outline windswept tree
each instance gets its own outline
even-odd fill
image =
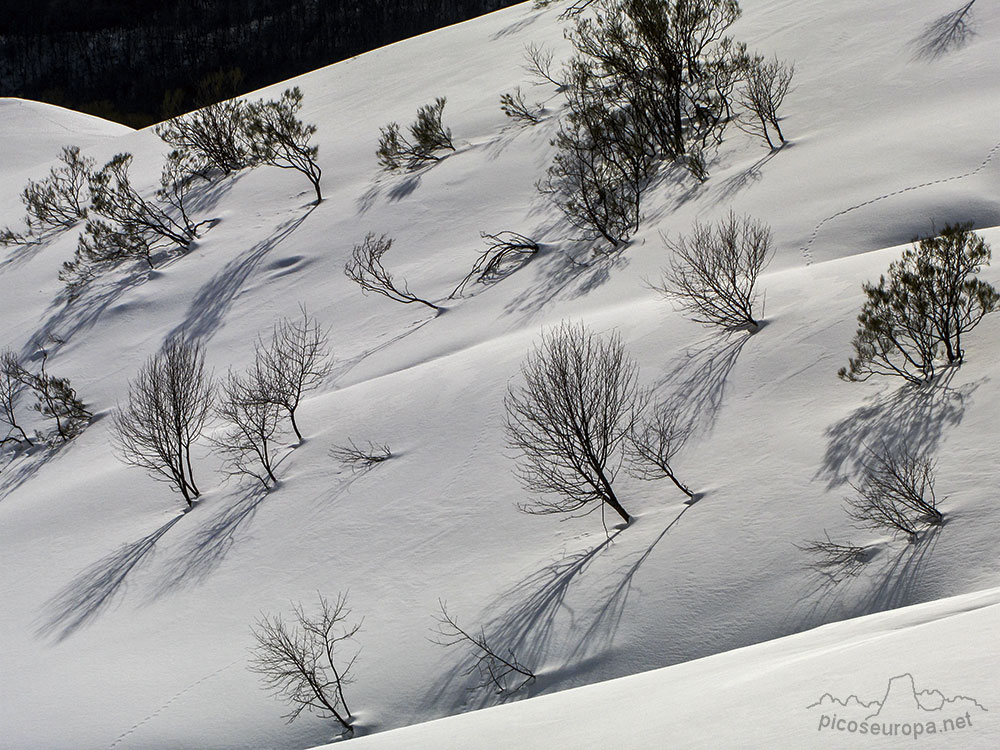
[[[345,275],[360,286],[364,294],[375,293],[404,304],[419,303],[438,311],[439,306],[410,292],[405,281],[397,282],[389,271],[382,264],[382,257],[392,246],[394,240],[386,235],[378,236],[370,232],[363,242],[354,246],[351,260],[345,264]]]
[[[385,170],[405,168],[413,171],[428,162],[440,161],[440,157],[435,153],[442,150],[455,150],[450,129],[444,126],[442,119],[446,98],[438,97],[433,104],[424,105],[418,109],[415,121],[409,127],[409,139],[402,134],[398,123],[393,122],[381,129],[379,143],[376,154],[380,163]]]
[[[585,326],[566,322],[544,334],[541,342],[522,365],[523,385],[510,387],[506,400],[508,445],[518,454],[518,473],[524,487],[539,497],[519,507],[526,512],[540,514],[590,512],[608,506],[626,522],[632,520],[613,489],[613,481],[624,460],[623,445],[643,411],[643,396],[638,387],[638,367],[628,355],[617,333],[603,339]]]
[[[23,366],[11,350],[5,350],[0,357],[0,376],[4,395],[0,396],[3,401],[1,418],[8,422],[26,442],[30,443],[22,428],[14,420],[14,404],[20,388],[28,388],[36,398],[30,408],[38,412],[41,416],[55,422],[57,439],[65,443],[80,434],[89,423],[92,415],[68,379],[51,375],[47,372],[48,350],[41,349],[41,364],[38,372],[34,372]]]
[[[316,194],[316,205],[323,200],[321,185],[322,170],[317,162],[318,146],[309,143],[317,129],[315,125],[305,123],[297,117],[302,105],[303,94],[297,86],[283,92],[279,100],[263,100],[252,103],[247,107],[245,127],[250,147],[250,157],[252,162],[298,171],[307,177]]]
[[[320,386],[322,382],[329,374],[333,365],[329,350],[327,333],[316,319],[309,315],[305,307],[300,307],[301,317],[297,319],[284,318],[274,326],[269,342],[259,337],[255,346],[256,354],[256,363],[251,375],[255,382],[255,388],[265,400],[286,412],[297,439],[300,443],[303,438],[296,419],[296,412],[304,395]]]
[[[46,178],[39,180],[30,180],[20,196],[26,210],[27,232],[23,234],[9,228],[0,230],[0,244],[23,244],[40,238],[51,232],[57,232],[73,226],[87,215],[87,204],[89,199],[88,186],[94,164],[93,159],[82,155],[78,146],[67,146],[62,149],[58,158],[62,166],[53,167]]]
[[[149,358],[129,385],[128,402],[113,412],[113,437],[119,456],[124,463],[145,469],[153,478],[168,483],[174,491],[180,493],[189,507],[201,493],[194,479],[191,455],[192,447],[202,434],[214,402],[214,389],[210,375],[205,368],[203,346],[175,338],[167,342],[161,351]]]

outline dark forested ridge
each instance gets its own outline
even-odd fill
[[[405,38],[514,4],[518,0],[178,0],[166,3],[160,0],[0,0],[0,96],[14,96],[47,101],[140,127],[209,102],[205,99],[226,97],[249,91]]]

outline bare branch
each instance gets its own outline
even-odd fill
[[[370,441],[363,448],[357,445],[350,438],[347,445],[335,446],[328,451],[330,456],[353,471],[366,470],[391,458],[393,454],[387,444],[378,445]]]
[[[471,633],[461,627],[453,616],[447,610],[445,602],[439,599],[440,614],[435,617],[438,624],[434,642],[445,647],[460,645],[471,647],[472,655],[472,664],[462,673],[467,676],[477,672],[479,676],[479,683],[472,689],[489,689],[497,693],[506,695],[515,692],[536,679],[534,672],[519,662],[513,650],[498,648],[490,642],[482,628],[478,634]],[[515,677],[515,683],[512,688],[507,681]]]
[[[504,278],[517,269],[539,250],[539,245],[535,241],[516,232],[505,231],[494,235],[481,232],[481,237],[487,242],[487,249],[479,257],[468,274],[449,296],[449,300],[461,295],[465,287],[471,282],[482,284],[489,284]]]
[[[382,264],[381,258],[391,248],[393,240],[386,235],[378,237],[373,233],[369,233],[361,244],[355,245],[351,260],[345,266],[345,275],[360,286],[364,293],[375,293],[404,304],[419,303],[427,306],[437,311],[441,308],[425,299],[416,296],[409,291],[405,282],[398,284]]]

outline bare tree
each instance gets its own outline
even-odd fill
[[[214,387],[204,365],[204,351],[203,346],[186,342],[178,338],[168,341],[161,351],[149,358],[129,385],[128,402],[113,412],[113,438],[122,462],[145,469],[155,479],[166,482],[183,497],[189,508],[200,493],[193,476],[191,449],[202,433],[214,402]]]
[[[256,388],[265,399],[286,411],[297,439],[300,443],[303,438],[296,419],[296,412],[304,395],[320,386],[332,369],[327,333],[316,319],[309,315],[305,307],[300,305],[301,318],[297,319],[284,318],[275,325],[269,343],[259,337],[255,346],[256,354],[256,364],[252,374],[256,381]]]
[[[540,246],[534,240],[515,232],[504,231],[497,234],[480,233],[487,244],[487,248],[473,265],[472,269],[450,295],[449,299],[460,296],[469,283],[489,284],[501,279],[521,266],[529,258],[538,252]]]
[[[315,125],[307,125],[297,117],[302,104],[302,92],[297,86],[283,92],[280,99],[255,102],[247,106],[246,125],[252,162],[265,164],[279,168],[299,171],[307,177],[315,191],[317,205],[323,200],[320,184],[322,171],[317,161],[318,147],[309,143],[317,129]]]
[[[278,481],[274,471],[276,458],[275,452],[280,435],[281,407],[259,390],[259,384],[264,378],[256,371],[244,377],[230,371],[220,386],[214,414],[225,424],[222,430],[213,437],[212,442],[223,457],[229,474],[235,476],[248,476],[258,480],[267,491]]]
[[[359,446],[350,438],[348,444],[336,446],[330,449],[329,455],[343,465],[349,467],[353,471],[370,469],[374,466],[387,460],[393,455],[388,444],[376,444],[369,440],[365,446]]]
[[[405,168],[411,170],[417,169],[426,163],[439,161],[440,157],[434,152],[442,150],[455,150],[450,129],[443,126],[442,117],[446,101],[446,97],[438,97],[433,104],[425,105],[419,108],[414,122],[409,127],[410,139],[401,133],[398,123],[393,122],[380,130],[380,139],[376,154],[382,167],[387,170]]]
[[[7,427],[6,433],[0,440],[0,446],[9,442],[18,443],[33,444],[31,439],[17,420],[16,413],[16,405],[20,394],[25,386],[26,372],[19,362],[13,351],[6,349],[0,352],[0,422],[6,423]]]
[[[757,54],[748,61],[744,75],[745,79],[739,94],[739,103],[746,109],[746,116],[737,120],[737,125],[746,132],[763,138],[771,149],[776,148],[769,134],[769,127],[774,130],[781,144],[787,142],[780,127],[778,112],[789,89],[794,72],[794,66],[786,64],[775,57],[768,61]]]
[[[558,90],[562,90],[565,84],[553,77],[552,68],[554,56],[553,52],[542,46],[532,43],[525,45],[525,63],[522,67],[535,81],[537,85],[547,83],[555,86]]]
[[[833,583],[838,583],[846,577],[857,575],[870,559],[869,551],[864,547],[849,543],[842,544],[833,542],[828,534],[824,531],[825,540],[811,540],[799,545],[795,545],[797,549],[811,556],[813,560],[809,567],[830,578]]]
[[[715,226],[696,222],[690,234],[671,241],[664,237],[665,246],[672,254],[669,268],[665,270],[662,282],[657,288],[661,293],[677,301],[694,321],[730,329],[745,327],[755,330],[760,326],[754,308],[757,299],[756,286],[759,275],[771,259],[771,233],[767,225],[748,216],[739,217],[732,211]]]
[[[419,303],[439,311],[439,306],[410,292],[405,281],[398,285],[382,264],[381,258],[391,247],[394,240],[386,235],[378,237],[373,233],[369,233],[363,242],[354,246],[351,260],[345,266],[345,275],[360,286],[365,294],[372,292],[404,304]]]
[[[353,681],[350,674],[358,654],[343,664],[338,665],[338,652],[344,642],[351,639],[359,632],[362,623],[345,625],[350,616],[346,594],[340,594],[333,604],[319,594],[319,614],[308,615],[301,604],[293,605],[294,623],[286,623],[280,615],[262,615],[251,629],[256,642],[249,668],[261,676],[268,689],[275,695],[291,705],[293,710],[287,715],[289,723],[306,710],[337,721],[344,733],[352,732],[352,716],[344,694],[344,687]]]
[[[477,633],[471,633],[460,626],[457,621],[447,610],[445,602],[439,600],[440,614],[435,617],[438,623],[434,642],[445,647],[464,645],[470,647],[473,655],[472,663],[462,674],[468,676],[478,672],[479,682],[474,689],[489,689],[496,693],[507,695],[520,689],[536,679],[534,672],[520,662],[511,648],[501,648],[490,642],[483,628]],[[511,688],[509,682],[512,678],[516,683]]]
[[[664,404],[656,404],[651,410],[651,416],[647,419],[637,420],[633,429],[629,435],[628,453],[631,460],[629,471],[638,478],[651,479],[669,478],[678,489],[690,498],[695,494],[678,479],[671,465],[674,458],[690,434],[690,425],[682,424],[677,411]]]
[[[613,481],[623,461],[623,444],[642,412],[637,379],[637,366],[627,353],[616,333],[605,340],[581,324],[564,323],[543,335],[542,342],[522,365],[523,386],[511,386],[505,400],[508,443],[519,456],[518,474],[525,488],[542,496],[532,503],[519,506],[523,511],[536,514],[571,513],[590,507],[587,513],[607,505],[628,523],[631,519],[613,490]]]
[[[921,527],[937,525],[943,523],[943,515],[937,508],[938,502],[934,491],[935,469],[933,461],[905,450],[895,451],[883,444],[876,449],[868,449],[860,481],[851,485],[856,494],[846,499],[848,514],[860,527],[906,533],[911,540],[917,537]]]

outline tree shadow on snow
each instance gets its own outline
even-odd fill
[[[199,290],[192,301],[184,321],[172,330],[167,338],[171,339],[181,336],[195,342],[205,341],[212,336],[221,324],[225,314],[247,281],[264,258],[295,231],[308,217],[316,207],[312,205],[305,213],[280,225],[271,235],[231,260]]]
[[[843,419],[827,429],[828,444],[817,478],[825,478],[831,488],[842,485],[858,475],[869,447],[885,446],[895,451],[904,449],[919,456],[929,456],[933,453],[947,427],[958,425],[964,415],[966,401],[979,385],[969,384],[956,389],[947,385],[954,371],[950,371],[941,382],[917,386],[908,384],[878,395]]]
[[[490,618],[484,629],[487,641],[504,654],[510,649],[520,662],[537,672],[551,654],[555,637],[568,637],[564,666],[537,674],[537,680],[509,697],[528,697],[538,693],[557,680],[562,672],[578,671],[581,665],[592,659],[598,659],[612,641],[622,617],[637,573],[663,539],[680,521],[693,504],[686,504],[654,537],[639,542],[642,526],[631,526],[626,537],[620,537],[623,528],[614,529],[604,540],[589,548],[565,554],[538,569],[499,596],[486,611],[501,611]],[[597,559],[622,545],[640,548],[630,554],[615,571],[607,576],[609,583],[600,593],[592,608],[577,611],[565,603],[572,586]],[[440,696],[458,681],[473,690],[478,681],[478,674],[469,670],[476,655],[471,653],[437,682],[433,695]],[[496,694],[477,689],[468,699],[470,707],[481,708],[497,701]]]
[[[6,451],[12,454],[11,458],[0,469],[0,501],[26,483],[40,471],[42,467],[56,456],[62,446],[37,442],[32,446],[26,446],[15,449],[5,448],[0,455],[0,459]]]
[[[167,593],[185,584],[202,582],[215,570],[238,539],[238,534],[245,525],[249,523],[268,494],[262,486],[254,485],[223,510],[210,522],[201,526],[179,550],[167,566],[167,570],[155,592],[153,597]]]
[[[711,431],[724,399],[728,379],[743,349],[752,338],[752,334],[745,332],[725,332],[711,334],[685,350],[671,369],[664,374],[654,385],[654,390],[669,389],[669,395],[660,401],[660,407],[676,414],[682,434],[691,434],[697,431]]]
[[[155,531],[131,543],[126,544],[87,568],[44,605],[37,633],[41,636],[51,636],[60,642],[89,623],[108,607],[123,588],[129,574],[151,556],[159,539],[184,516],[176,515]]]
[[[793,610],[795,614],[789,632],[796,632],[836,621],[849,619],[920,603],[919,587],[926,564],[937,542],[941,526],[934,526],[923,530],[915,541],[894,540],[877,545],[869,560],[856,576],[838,579],[818,571],[811,579],[810,588]]]
[[[914,51],[914,59],[932,60],[963,47],[976,32],[970,25],[972,7],[976,0],[971,0],[960,7],[935,19],[915,38],[909,42]]]

